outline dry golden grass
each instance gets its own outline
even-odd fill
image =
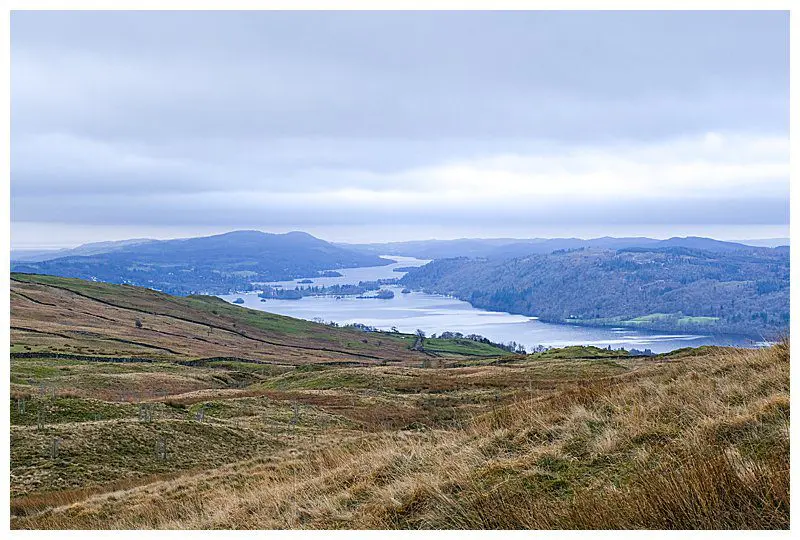
[[[178,528],[182,529],[371,528],[535,529],[540,528],[789,528],[789,348],[788,341],[765,350],[718,350],[674,358],[667,362],[643,361],[597,373],[597,364],[575,361],[570,365],[573,376],[545,377],[549,363],[541,361],[526,372],[508,366],[461,371],[435,370],[430,378],[443,393],[458,392],[470,377],[508,384],[502,399],[486,402],[461,422],[420,430],[342,430],[325,434],[320,440],[298,437],[286,440],[282,449],[214,469],[155,480],[144,485],[114,487],[114,491],[50,501],[51,507],[30,503],[25,512],[11,516],[13,528]],[[360,395],[359,407],[389,407],[378,393]],[[397,406],[416,402],[420,395],[412,393]],[[332,407],[333,393],[318,404]],[[325,390],[303,390],[304,395],[324,394]],[[513,380],[513,374],[528,374],[529,379]],[[556,373],[565,363],[552,362]]]
[[[178,360],[231,356],[231,350],[240,358],[290,365],[313,363],[344,362],[370,364],[385,362],[421,362],[426,356],[410,349],[411,342],[390,333],[375,337],[353,329],[337,328],[242,308],[212,297],[192,298],[175,297],[138,287],[122,286],[49,276],[13,274],[11,284],[11,340],[18,352],[58,352],[67,354],[147,358]],[[141,329],[134,326],[137,319],[143,323]]]

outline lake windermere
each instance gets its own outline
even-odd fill
[[[517,341],[529,350],[538,345],[561,347],[571,345],[592,345],[600,347],[650,349],[655,353],[666,352],[688,346],[717,345],[752,347],[758,344],[744,337],[661,333],[627,328],[589,327],[565,324],[544,323],[534,317],[479,309],[466,302],[451,297],[415,292],[401,294],[402,287],[386,286],[396,295],[391,299],[321,296],[309,296],[296,300],[261,299],[256,292],[220,296],[228,302],[242,297],[245,307],[308,320],[322,319],[340,324],[362,323],[383,330],[389,330],[394,326],[398,331],[409,333],[421,328],[428,335],[445,331],[460,332],[465,335],[479,334],[495,342]],[[269,285],[293,289],[297,286],[326,286],[336,284],[356,284],[361,281],[403,277],[404,272],[394,272],[398,268],[423,265],[430,261],[398,256],[385,256],[398,262],[386,266],[340,269],[341,277],[312,277],[313,284],[298,284],[298,280],[275,282]]]

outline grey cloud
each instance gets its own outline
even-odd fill
[[[191,224],[210,226],[224,223],[236,228],[266,228],[270,227],[340,225],[363,226],[396,222],[418,225],[455,226],[462,224],[495,226],[500,218],[505,225],[636,224],[713,224],[726,223],[749,224],[788,224],[789,204],[784,198],[766,197],[744,200],[724,196],[714,201],[681,198],[675,199],[598,201],[589,196],[566,201],[549,199],[521,200],[510,197],[501,207],[479,204],[447,206],[435,200],[428,201],[420,200],[413,205],[340,203],[330,206],[323,201],[283,200],[250,201],[246,196],[238,198],[211,193],[193,196],[102,196],[50,199],[18,197],[12,216],[16,221],[35,221],[43,213],[54,222],[102,225],[134,225],[141,222],[144,214],[148,225],[171,226]]]
[[[618,145],[653,147],[656,160],[670,144],[678,148],[668,156],[692,161],[695,143],[672,143],[711,132],[740,134],[749,141],[788,136],[788,12],[20,12],[12,13],[12,219],[108,225],[112,223],[266,227],[374,223],[477,223],[564,220],[563,214],[539,205],[532,216],[525,209],[536,202],[508,193],[509,207],[461,207],[439,195],[433,204],[322,204],[305,196],[333,190],[424,191],[429,187],[425,172],[437,167],[474,162],[500,155],[573,157],[584,149],[613,152]],[[788,187],[784,199],[722,193],[714,210],[704,201],[635,201],[594,205],[581,201],[559,201],[559,208],[572,207],[583,221],[738,223],[788,223]],[[297,192],[297,197],[259,207],[247,198],[217,194],[248,191],[262,193]]]
[[[41,128],[44,122],[66,131],[76,126],[95,137],[189,137],[218,135],[416,137],[436,136],[585,138],[666,136],[688,129],[738,129],[785,130],[788,90],[788,15],[784,13],[290,13],[15,13],[12,21],[14,94],[15,128]],[[46,95],[29,86],[46,81],[61,91]],[[32,113],[42,105],[46,120]]]

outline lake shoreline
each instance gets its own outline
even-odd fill
[[[447,295],[419,289],[412,289],[412,291],[456,299],[467,303],[477,309],[498,313],[506,313],[514,315],[519,315],[532,318],[548,324],[569,325],[590,328],[622,328],[634,330],[642,330],[654,332],[665,332],[681,334],[696,334],[713,336],[721,338],[741,338],[751,340],[757,343],[774,343],[780,340],[780,337],[772,337],[771,340],[762,335],[743,333],[717,331],[712,328],[697,326],[691,327],[645,322],[639,322],[632,324],[624,320],[618,321],[609,321],[600,323],[577,319],[555,319],[519,312],[494,310],[489,307],[475,305],[467,299],[452,295]]]
[[[709,331],[702,331],[698,328],[682,328],[665,325],[661,326],[654,326],[643,324],[636,325],[620,323],[594,324],[586,322],[569,320],[554,320],[528,314],[493,310],[481,307],[475,306],[468,301],[455,296],[435,293],[424,293],[446,299],[454,299],[466,302],[476,309],[499,314],[517,315],[551,325],[568,326],[602,329],[625,329],[658,333],[664,332],[679,335],[695,335],[703,337],[738,340],[745,339],[753,342],[753,347],[764,346],[778,342],[778,340],[769,340],[760,336],[732,333]],[[381,298],[352,295],[316,294],[294,299],[277,299],[281,300],[298,301],[304,298],[332,298],[336,299],[349,298],[361,300],[367,299],[374,300],[382,300]],[[258,291],[249,291],[236,294],[252,294]],[[262,300],[266,303],[276,299],[267,298]],[[422,290],[412,290],[412,292],[422,293]]]
[[[459,332],[464,335],[477,334],[497,343],[517,342],[530,350],[538,346],[558,347],[580,345],[644,350],[648,348],[657,353],[688,347],[711,345],[753,348],[764,340],[737,334],[714,334],[699,329],[692,333],[682,329],[660,330],[614,323],[604,325],[574,324],[578,321],[547,321],[535,316],[487,309],[451,295],[428,293],[418,290],[402,295],[402,282],[386,286],[396,293],[393,299],[370,298],[366,303],[355,295],[307,295],[297,299],[259,298],[257,289],[219,296],[229,302],[241,296],[245,301],[244,307],[317,322],[334,322],[340,325],[359,324],[386,331],[396,328],[405,333],[414,333],[418,328],[429,334],[445,332]],[[307,286],[320,287],[350,285],[390,278],[400,278],[405,274],[395,270],[401,267],[420,267],[430,261],[407,257],[391,256],[395,263],[375,267],[363,267],[339,270],[342,276],[301,278],[279,282],[252,284],[257,286],[290,289]],[[312,279],[312,284],[297,283],[302,279]]]

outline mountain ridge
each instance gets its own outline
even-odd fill
[[[522,239],[502,238],[492,239],[466,238],[451,240],[427,240],[365,244],[351,244],[339,243],[338,245],[367,253],[376,253],[388,255],[409,256],[426,259],[436,259],[466,256],[466,257],[499,259],[516,258],[531,254],[546,254],[558,250],[588,248],[619,249],[642,247],[685,247],[715,251],[728,251],[762,249],[771,249],[767,246],[753,245],[741,242],[720,241],[712,238],[695,236],[675,237],[661,240],[647,237],[620,237],[605,236],[597,238],[585,239],[573,237],[559,238],[540,238]]]
[[[112,250],[88,255],[72,255],[38,262],[12,261],[11,271],[46,274],[143,286],[175,294],[189,294],[203,292],[223,293],[240,290],[250,290],[254,281],[276,281],[315,276],[321,271],[342,268],[388,265],[393,261],[375,255],[360,253],[339,247],[300,231],[281,234],[274,234],[251,230],[191,238],[149,241],[129,245],[109,244]]]

